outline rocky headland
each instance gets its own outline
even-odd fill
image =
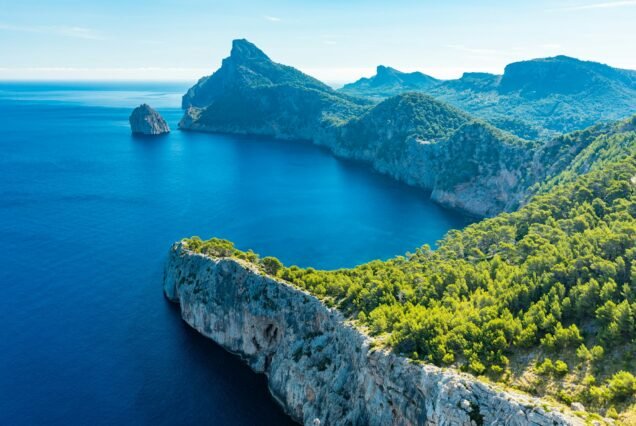
[[[549,407],[539,399],[499,389],[451,369],[444,369],[414,362],[383,349],[375,349],[370,339],[348,322],[339,311],[329,308],[312,295],[283,281],[264,274],[251,264],[235,258],[214,258],[191,252],[181,242],[171,249],[164,273],[164,293],[169,300],[179,303],[184,321],[231,352],[237,354],[255,371],[267,375],[271,393],[291,417],[307,426],[326,425],[543,425],[583,425],[583,421],[563,408]]]

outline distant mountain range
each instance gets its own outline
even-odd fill
[[[373,98],[388,97],[410,91],[422,91],[467,111],[521,137],[532,139],[548,139],[560,133],[584,128],[601,121],[617,120],[636,112],[636,71],[618,69],[599,63],[579,60],[564,55],[551,58],[537,59],[509,64],[502,75],[483,73],[465,73],[460,79],[440,81],[420,73],[407,74],[385,67],[379,67],[376,75],[344,86],[340,91],[348,94]]]
[[[184,116],[179,127],[188,130],[273,136],[280,139],[305,140],[328,147],[335,155],[366,162],[378,171],[431,192],[431,197],[440,204],[481,216],[488,216],[516,208],[541,188],[565,178],[562,173],[578,174],[636,150],[633,127],[634,120],[597,126],[584,131],[558,137],[556,128],[575,129],[594,122],[595,117],[601,121],[636,112],[627,94],[632,90],[634,73],[563,57],[510,64],[502,77],[489,74],[466,74],[459,80],[438,82],[417,74],[405,74],[383,67],[378,76],[355,83],[359,90],[385,87],[428,86],[428,94],[409,91],[381,100],[350,95],[351,89],[337,91],[294,68],[276,63],[247,40],[235,40],[230,54],[215,73],[200,80],[183,97]],[[603,107],[610,97],[616,101]]]
[[[377,67],[376,75],[369,78],[362,78],[353,83],[348,84],[342,87],[340,91],[346,93],[359,96],[388,97],[409,91],[427,91],[441,82],[437,79],[419,72],[405,73],[390,67],[381,65]]]

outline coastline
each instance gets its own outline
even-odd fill
[[[266,374],[271,395],[293,419],[306,425],[325,424],[409,425],[414,424],[492,424],[583,425],[584,421],[564,409],[563,413],[554,407],[546,410],[546,401],[514,392],[500,390],[465,373],[413,362],[384,349],[374,349],[372,340],[355,327],[337,310],[330,308],[309,293],[281,280],[265,275],[246,262],[231,258],[213,258],[191,252],[178,242],[171,250],[164,274],[164,293],[169,300],[180,304],[183,320],[203,335],[215,341],[227,350],[240,356],[255,372]]]

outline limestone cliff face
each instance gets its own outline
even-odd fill
[[[408,126],[401,122],[373,116],[381,104],[360,120],[352,122],[340,128],[338,136],[317,142],[326,144],[338,156],[367,162],[377,171],[409,184],[431,191],[431,198],[442,205],[478,216],[493,216],[503,211],[516,208],[527,184],[525,169],[532,159],[533,149],[532,144],[505,133],[482,121],[471,121],[463,114],[454,114],[441,125],[436,125],[432,128],[447,128],[450,134],[435,134],[427,135],[410,120]],[[428,114],[403,114],[407,117],[415,116],[425,118],[428,125],[444,116],[437,109]],[[402,95],[385,102],[399,99]],[[388,111],[395,112],[393,107]]]
[[[267,375],[271,392],[292,418],[306,425],[545,425],[583,425],[582,420],[554,410],[546,411],[538,399],[500,391],[469,376],[449,370],[413,363],[390,352],[372,349],[369,339],[349,324],[338,311],[330,309],[314,297],[290,285],[263,274],[250,265],[231,258],[214,259],[190,252],[179,242],[170,253],[164,276],[164,291],[167,298],[180,304],[183,319],[198,331],[239,356],[254,370]]]

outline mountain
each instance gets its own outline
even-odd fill
[[[529,160],[533,144],[501,131],[448,104],[421,93],[405,93],[376,104],[335,91],[318,81],[291,67],[275,63],[254,45],[244,40],[235,40],[233,44],[231,55],[223,61],[221,68],[213,74],[200,80],[182,99],[186,111],[180,125],[182,129],[201,131],[263,135],[286,139],[304,139],[327,147],[337,156],[366,162],[378,171],[410,184],[432,191],[433,198],[443,204],[481,216],[496,214],[511,202],[511,186],[516,184],[517,167],[520,162]],[[464,164],[464,170],[449,180],[447,170],[457,170],[456,164]]]
[[[636,72],[613,68],[603,64],[584,61],[564,56],[518,62],[508,65],[501,76],[482,74],[476,76],[468,74],[457,81],[445,82],[431,89],[430,94],[457,106],[502,128],[526,138],[547,140],[559,134],[585,128],[602,121],[618,120],[636,112]]]
[[[618,69],[599,63],[588,61],[583,61],[565,56],[558,56],[550,58],[538,59],[513,63],[508,65],[500,81],[499,88],[499,93],[517,92],[527,98],[549,96],[553,94],[570,94],[574,95],[584,93],[604,95],[611,91],[618,93],[628,90],[636,90],[636,71]]]
[[[336,123],[346,120],[364,111],[372,102],[336,92],[328,86],[294,68],[276,63],[253,44],[245,40],[235,40],[229,57],[223,60],[221,68],[210,76],[202,78],[183,96],[182,107],[187,111],[180,124],[181,129],[234,133],[253,133],[291,139],[312,139],[314,135]]]
[[[233,42],[231,55],[213,75],[201,79],[184,97],[185,115],[179,127],[189,130],[264,135],[285,139],[307,140],[327,147],[337,156],[365,162],[378,171],[401,181],[430,191],[433,199],[441,204],[479,216],[489,216],[518,208],[549,184],[587,172],[608,159],[614,159],[632,151],[630,121],[600,125],[570,134],[531,141],[513,135],[427,94],[411,92],[398,95],[377,103],[341,93],[291,67],[275,63],[254,45],[244,40]],[[460,79],[443,83],[435,88],[475,97],[475,93],[485,93],[490,103],[475,101],[481,115],[489,108],[504,108],[496,102],[514,98],[520,110],[537,108],[536,98],[555,100],[555,96],[571,96],[572,90],[590,92],[601,86],[600,79],[604,75],[606,85],[620,81],[622,89],[631,84],[631,73],[557,57],[538,77],[536,69],[528,74],[534,77],[522,77],[529,67],[547,67],[542,62],[509,66],[504,76],[481,73],[467,73]],[[563,72],[555,63],[565,63],[564,67],[580,66],[594,71],[595,79],[585,74],[581,79],[589,83],[554,83],[564,93],[554,94],[556,89],[539,90]],[[517,119],[506,118],[508,124]]]
[[[439,83],[439,80],[419,72],[405,73],[392,68],[381,65],[377,67],[376,75],[369,78],[362,78],[355,82],[343,86],[339,91],[352,95],[359,96],[388,97],[409,91],[424,91]]]
[[[344,93],[351,93],[348,87],[355,85],[357,95],[372,97],[387,96],[414,90],[422,91],[458,107],[503,129],[527,139],[548,140],[560,134],[585,128],[602,121],[619,120],[636,112],[636,71],[619,69],[595,62],[583,61],[565,56],[558,56],[550,58],[536,59],[509,64],[502,75],[483,73],[465,73],[460,79],[443,81],[418,90],[406,85],[392,85],[392,91],[382,94],[367,85],[360,85],[356,82],[341,89]]]
[[[182,98],[182,108],[195,107],[206,107],[229,91],[285,84],[300,86],[310,89],[328,92],[332,90],[326,85],[294,68],[273,62],[268,56],[253,44],[243,39],[233,41],[230,56],[222,61],[222,65],[220,69],[210,76],[201,78]]]

